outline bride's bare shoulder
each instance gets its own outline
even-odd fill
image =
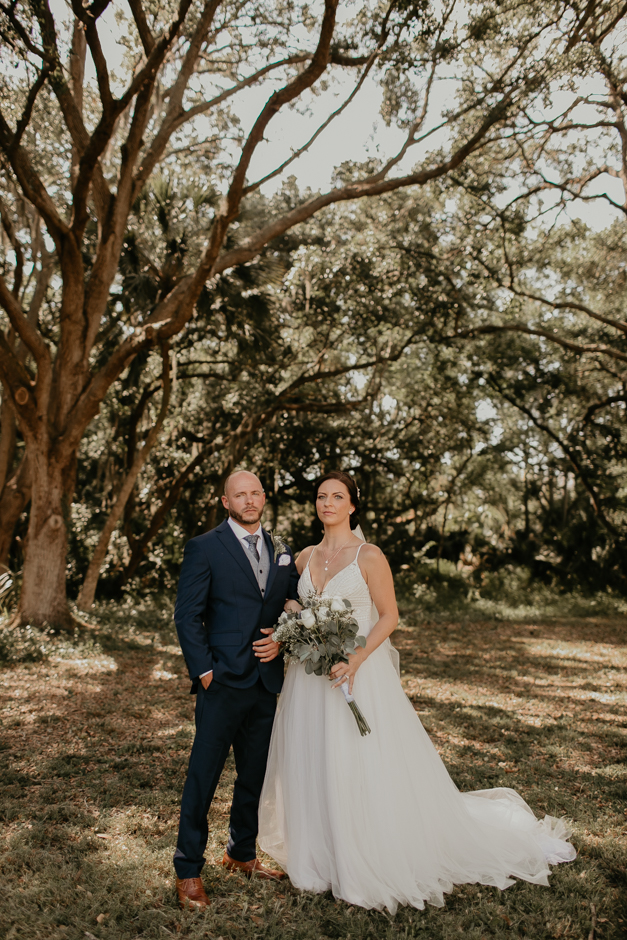
[[[386,563],[386,559],[384,554],[378,546],[372,543],[364,543],[359,553],[359,560],[368,567],[375,566],[382,563]]]
[[[314,545],[309,545],[301,550],[296,557],[299,560],[303,559],[306,562],[312,553],[316,546]]]
[[[302,573],[312,553],[315,548],[315,545],[310,545],[300,551],[296,558],[296,567],[300,575]]]
[[[373,543],[364,542],[361,549],[360,553],[360,557],[365,557],[376,558],[385,557],[382,551],[378,546]]]

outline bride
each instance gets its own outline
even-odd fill
[[[391,570],[382,552],[356,535],[359,493],[351,475],[337,471],[326,474],[317,485],[315,509],[325,528],[322,543],[306,548],[298,558],[300,600],[312,593],[349,599],[367,645],[333,668],[334,683],[324,676],[307,675],[302,664],[289,664],[276,716],[260,806],[259,842],[263,850],[283,866],[296,888],[316,892],[331,890],[335,896],[357,906],[395,911],[400,903],[423,909],[425,902],[440,906],[454,884],[481,883],[507,889],[515,877],[548,886],[549,865],[574,859],[577,852],[566,840],[570,834],[562,821],[547,816],[540,822],[516,791],[506,788],[459,793],[403,690],[399,680],[397,655],[388,638],[397,624],[398,616]],[[345,676],[373,733],[363,738],[338,686]]]

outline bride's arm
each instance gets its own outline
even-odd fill
[[[347,675],[349,679],[349,691],[352,692],[354,677],[361,664],[391,635],[398,623],[398,612],[392,574],[386,558],[379,548],[373,545],[365,545],[360,553],[358,563],[369,588],[370,594],[379,614],[379,618],[367,637],[365,648],[359,648],[354,655],[349,656],[348,664],[341,663],[334,666],[331,671],[331,675],[335,680]]]

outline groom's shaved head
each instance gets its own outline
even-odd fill
[[[231,518],[250,532],[254,532],[259,525],[266,499],[261,482],[255,474],[244,470],[239,470],[232,473],[226,478],[222,503]]]
[[[258,477],[254,474],[248,471],[242,470],[235,470],[226,478],[224,486],[224,492],[225,496],[229,497],[229,490],[233,490],[238,485],[250,486],[256,484],[263,493],[263,487]]]

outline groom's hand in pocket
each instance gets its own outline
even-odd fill
[[[272,638],[273,628],[262,628],[261,633],[265,635],[264,638],[253,643],[253,648],[255,655],[262,662],[269,662],[273,660],[279,655],[280,649],[280,644],[276,643]]]

